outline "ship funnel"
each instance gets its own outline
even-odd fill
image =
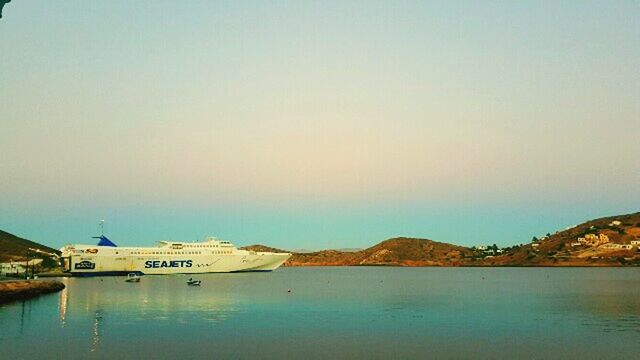
[[[95,239],[100,239],[100,240],[97,245],[98,246],[104,246],[117,247],[117,245],[110,240],[104,235],[101,235],[97,237],[91,237]]]

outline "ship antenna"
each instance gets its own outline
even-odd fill
[[[100,220],[99,224],[101,235],[102,237],[104,234],[104,226],[105,220]]]

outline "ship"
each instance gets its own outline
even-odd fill
[[[61,248],[61,261],[64,272],[77,276],[118,275],[125,275],[131,273],[150,275],[246,272],[273,271],[282,265],[292,254],[288,253],[263,252],[238,249],[231,242],[213,237],[208,237],[200,242],[158,241],[155,247],[122,247],[118,246],[103,234],[95,238],[100,240],[96,245],[69,244]]]

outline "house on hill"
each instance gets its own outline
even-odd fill
[[[609,237],[607,235],[603,234],[595,235],[597,234],[589,233],[591,234],[587,234],[583,237],[579,237],[577,241],[580,244],[588,246],[598,246],[609,243],[610,241]]]

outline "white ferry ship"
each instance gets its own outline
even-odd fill
[[[74,275],[86,276],[99,275],[115,275],[131,273],[152,274],[185,274],[227,272],[266,271],[273,271],[282,265],[292,254],[286,253],[259,252],[238,249],[228,241],[223,241],[210,237],[201,242],[187,242],[159,241],[155,247],[119,247],[102,234],[96,239],[100,239],[97,245],[67,245],[60,249],[64,270]]]

